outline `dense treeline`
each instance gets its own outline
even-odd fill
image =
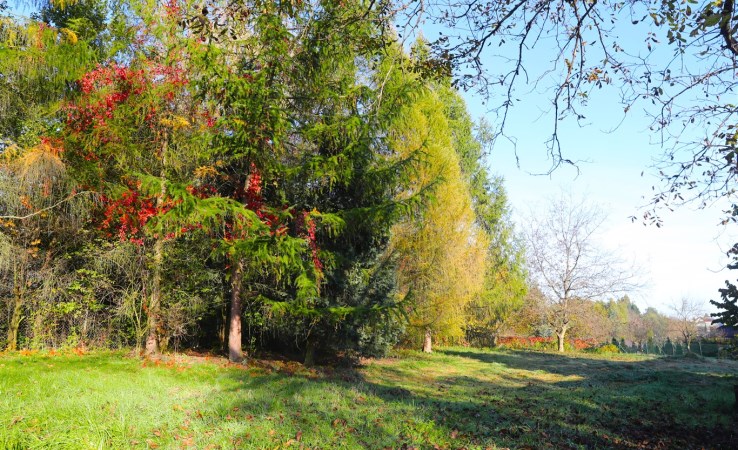
[[[527,293],[521,246],[512,228],[502,180],[491,175],[482,163],[482,142],[462,100],[421,42],[408,54],[397,40],[392,10],[383,2],[340,1],[168,2],[83,0],[45,4],[28,20],[0,6],[0,196],[1,346],[8,349],[71,346],[141,346],[148,354],[185,347],[222,350],[238,361],[245,351],[270,350],[301,355],[311,364],[318,355],[378,355],[402,340],[430,351],[432,340],[460,338],[466,329],[486,330],[494,334]]]

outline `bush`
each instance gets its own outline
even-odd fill
[[[555,350],[556,346],[555,340],[553,338],[539,337],[498,337],[498,346],[510,349],[517,350],[525,349],[532,350]]]
[[[505,348],[517,350],[518,349],[546,351],[554,351],[558,349],[558,342],[556,337],[500,337],[498,340],[498,345]],[[565,340],[565,351],[580,351],[589,349],[595,346],[594,341],[579,339]]]
[[[611,343],[607,344],[605,344],[594,348],[592,349],[594,353],[600,354],[613,353],[619,353],[620,350],[619,350],[617,346]]]

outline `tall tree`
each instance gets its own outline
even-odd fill
[[[453,147],[450,130],[443,103],[432,87],[420,91],[416,100],[407,106],[393,127],[392,139],[401,156],[419,152],[423,155],[423,161],[417,167],[411,190],[418,191],[433,185],[433,195],[427,207],[417,215],[396,225],[393,229],[393,247],[400,255],[399,275],[402,292],[407,301],[411,327],[423,340],[423,351],[431,353],[433,338],[460,336],[463,329],[464,310],[469,303],[483,288],[486,249],[488,244],[486,236],[476,224],[471,195],[462,174],[458,156]]]
[[[625,267],[617,257],[598,246],[596,233],[604,221],[601,212],[583,201],[576,202],[562,195],[559,199],[551,200],[544,211],[538,212],[530,218],[526,237],[530,269],[550,303],[548,319],[558,338],[558,350],[563,353],[566,334],[572,325],[577,300],[591,300],[615,293],[628,291],[637,287],[635,272]]]
[[[65,161],[80,185],[95,191],[107,205],[97,211],[96,226],[110,237],[137,244],[146,258],[148,275],[144,281],[145,307],[148,319],[147,354],[158,354],[161,324],[162,284],[165,242],[180,233],[148,223],[172,209],[175,202],[167,190],[168,184],[188,178],[197,165],[207,134],[207,112],[200,102],[193,101],[194,94],[191,88],[190,56],[194,50],[179,29],[176,3],[170,3],[149,9],[144,5],[131,5],[139,34],[122,58],[125,64],[108,61],[83,75],[76,84],[79,95],[65,107],[65,126],[62,132]]]
[[[232,359],[240,359],[241,335],[239,328],[241,303],[247,304],[248,314],[264,320],[258,327],[304,350],[306,362],[311,362],[318,348],[328,348],[347,323],[362,322],[361,316],[376,318],[392,304],[391,282],[381,289],[373,290],[372,274],[387,274],[382,248],[386,243],[389,226],[403,206],[391,198],[403,171],[388,159],[392,152],[383,138],[389,110],[380,111],[380,91],[374,86],[375,64],[380,61],[387,21],[379,5],[330,1],[314,3],[264,3],[255,13],[249,4],[212,5],[204,20],[195,10],[185,20],[208,46],[199,69],[208,75],[202,84],[203,95],[215,101],[217,120],[208,166],[218,195],[256,214],[256,219],[248,216],[246,222],[262,228],[228,232],[221,245],[231,265],[231,341],[229,346]],[[211,198],[186,200],[193,218],[197,217]],[[371,290],[367,295],[353,295],[339,289]],[[365,274],[359,286],[352,280],[357,269]]]
[[[487,251],[484,290],[469,304],[467,329],[474,334],[490,334],[494,345],[499,332],[513,312],[522,306],[527,290],[527,276],[524,265],[524,248],[521,240],[516,234],[511,217],[509,202],[502,177],[492,176],[485,165],[483,148],[488,131],[485,123],[481,123],[477,130],[479,135],[474,134],[474,125],[462,97],[448,84],[441,84],[437,87],[445,108],[445,114],[449,123],[453,146],[459,158],[461,170],[471,196],[477,225],[488,237],[489,243]]]
[[[71,93],[70,85],[98,58],[90,42],[70,28],[56,27],[15,16],[0,14],[0,91],[0,150],[4,154],[1,166],[3,223],[0,234],[6,249],[3,266],[11,272],[13,305],[8,328],[8,348],[15,349],[19,338],[19,327],[29,300],[35,296],[40,279],[46,281],[54,263],[75,239],[68,234],[70,226],[79,226],[80,222],[73,217],[84,218],[86,209],[80,201],[87,200],[71,180],[61,155],[62,149],[59,141],[50,137],[59,123],[57,116],[64,98]]]

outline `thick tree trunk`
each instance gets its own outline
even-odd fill
[[[423,346],[422,351],[425,353],[432,353],[432,334],[430,329],[426,328],[425,330]]]
[[[148,333],[145,348],[145,355],[148,356],[154,355],[159,353],[159,322],[161,299],[161,285],[163,257],[163,239],[161,236],[155,240],[152,270],[152,291],[149,300],[147,315],[147,323]]]
[[[317,344],[311,339],[308,339],[306,349],[304,360],[304,366],[311,367],[315,365],[315,360]]]
[[[241,315],[242,309],[241,298],[243,275],[243,265],[240,259],[233,263],[231,277],[231,297],[230,320],[228,343],[229,356],[229,360],[233,362],[241,362],[243,359],[242,344],[242,330]]]

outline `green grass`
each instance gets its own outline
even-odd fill
[[[451,448],[738,448],[735,426],[733,384],[738,383],[738,363],[731,361],[651,358],[633,355],[573,355],[450,348],[428,355],[404,351],[392,358],[369,362],[361,369],[307,370],[295,363],[260,361],[247,368],[225,363],[223,359],[177,356],[157,365],[115,353],[22,356],[17,354],[0,357],[0,448],[118,449],[135,448],[270,448]]]

